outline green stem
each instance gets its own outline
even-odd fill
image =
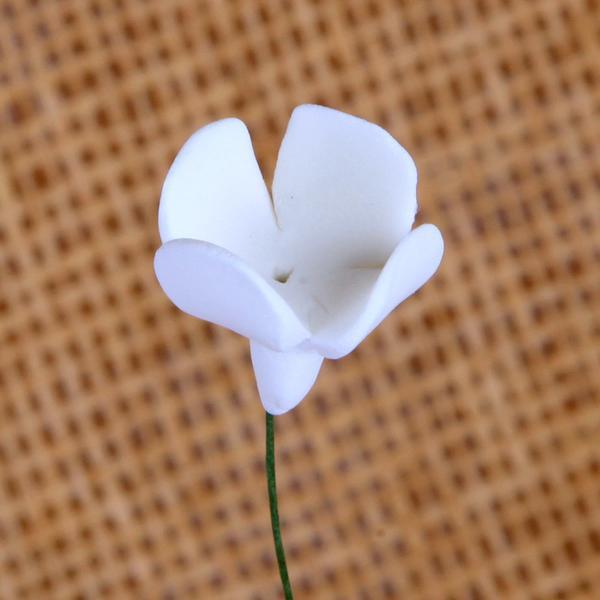
[[[270,509],[272,530],[280,576],[286,600],[293,600],[293,595],[290,581],[287,569],[285,553],[282,540],[279,520],[275,470],[275,450],[274,446],[275,426],[273,415],[266,413],[266,470]]]

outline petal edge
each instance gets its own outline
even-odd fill
[[[442,259],[444,247],[443,238],[438,228],[431,224],[425,224],[415,229],[400,242],[382,269],[373,287],[366,304],[354,322],[350,324],[338,325],[324,329],[302,345],[307,349],[311,348],[328,358],[335,359],[340,358],[349,353],[387,317],[392,310],[420,288],[434,275]]]
[[[165,293],[178,308],[192,316],[218,324],[276,350],[284,350],[295,346],[308,337],[309,333],[299,320],[291,308],[265,280],[242,260],[225,249],[207,242],[187,239],[177,239],[164,243],[156,253],[154,264],[157,278]]]

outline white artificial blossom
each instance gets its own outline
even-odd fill
[[[281,414],[295,407],[312,388],[324,358],[337,359],[351,352],[395,307],[422,286],[437,270],[443,253],[443,240],[437,227],[428,223],[411,230],[417,209],[416,193],[417,171],[409,154],[384,129],[359,118],[317,105],[301,105],[294,110],[280,149],[272,189],[272,201],[258,166],[246,125],[231,117],[202,127],[184,145],[167,174],[160,201],[159,226],[162,244],[155,257],[155,272],[162,288],[175,305],[188,314],[224,326],[250,339],[251,356],[261,400],[267,413]]]

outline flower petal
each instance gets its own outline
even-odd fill
[[[440,264],[443,253],[443,240],[440,232],[434,225],[426,224],[415,229],[400,242],[381,271],[365,305],[361,309],[360,314],[355,314],[351,320],[347,318],[334,320],[313,336],[311,340],[302,345],[308,349],[313,349],[327,358],[339,358],[349,353],[399,304],[420,288],[435,272]]]
[[[291,351],[285,352],[275,352],[256,342],[251,340],[251,356],[261,400],[266,411],[271,414],[278,415],[287,412],[296,406],[308,393],[314,384],[324,358],[314,352]]]
[[[290,307],[265,280],[240,259],[226,250],[209,243],[195,240],[177,239],[163,244],[156,254],[154,264],[157,277],[162,288],[174,304],[183,311],[194,316],[228,328],[242,335],[258,341],[268,347],[279,350],[291,348],[307,338],[309,334]]]
[[[302,255],[304,262],[321,266],[324,259],[334,266],[352,266],[358,264],[382,265],[403,236],[410,231],[416,212],[416,168],[409,154],[383,129],[362,119],[321,106],[303,105],[294,110],[280,149],[273,184],[274,204],[278,222],[288,242],[297,248],[296,255]]]
[[[204,240],[225,248],[244,259],[252,266],[262,272],[265,258],[270,256],[272,240],[278,231],[269,194],[255,158],[248,130],[242,121],[230,117],[205,126],[192,135],[179,152],[168,173],[162,191],[159,210],[159,229],[163,243],[173,239],[182,238]]]
[[[370,268],[365,269],[342,267],[304,272],[301,268],[294,270],[285,284],[274,284],[275,289],[290,306],[299,318],[311,332],[316,333],[329,326],[333,322],[352,322],[366,305],[381,269]]]

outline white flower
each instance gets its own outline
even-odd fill
[[[417,290],[435,273],[443,253],[442,235],[434,225],[423,225],[411,231],[416,211],[416,168],[410,156],[384,129],[355,117],[316,105],[303,105],[294,110],[280,149],[273,184],[273,203],[257,165],[247,128],[239,119],[225,119],[201,128],[183,146],[166,177],[160,201],[159,226],[163,244],[155,256],[155,273],[165,293],[183,312],[226,327],[250,339],[252,360],[262,403],[270,414],[281,414],[298,405],[313,385],[324,358],[337,359],[349,353],[399,304]]]

